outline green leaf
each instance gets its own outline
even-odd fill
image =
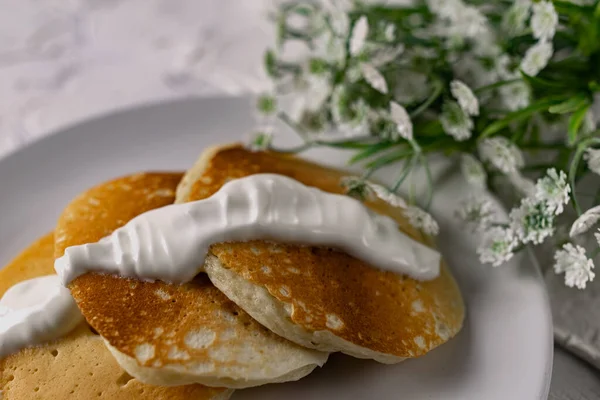
[[[564,101],[564,97],[560,96],[561,97],[551,97],[542,99],[521,110],[510,113],[504,118],[494,122],[491,124],[481,133],[480,138],[484,138],[492,135],[503,129],[512,122],[524,119],[539,111],[545,111],[553,105],[561,101]]]
[[[522,70],[521,73],[524,79],[531,87],[538,88],[549,88],[560,89],[565,88],[565,85],[560,83],[541,78],[532,76],[525,73]]]
[[[387,149],[395,145],[394,143],[385,141],[386,142],[381,142],[373,145],[359,152],[352,157],[348,162],[350,165],[371,157],[378,153]]]
[[[265,53],[264,57],[264,61],[265,69],[268,75],[273,78],[278,76],[277,63],[274,51],[269,49]]]
[[[569,120],[568,129],[568,137],[570,146],[576,142],[580,127],[588,110],[592,105],[588,103],[589,104],[585,104],[574,112],[571,116]]]
[[[548,112],[555,114],[563,114],[572,112],[579,109],[589,103],[589,100],[587,96],[583,94],[578,94],[570,98],[559,104],[554,105],[548,108]]]

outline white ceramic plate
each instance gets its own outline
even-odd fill
[[[467,318],[462,332],[453,340],[421,358],[390,366],[334,354],[326,366],[301,381],[236,392],[234,399],[290,400],[319,399],[363,399],[530,400],[547,399],[552,361],[552,336],[549,306],[543,283],[533,261],[525,255],[517,258],[509,265],[494,269],[480,265],[474,252],[474,236],[459,227],[452,217],[453,205],[464,193],[465,185],[458,175],[451,173],[439,180],[433,211],[443,230],[438,243],[458,279],[467,303]],[[187,169],[205,146],[239,139],[253,125],[247,99],[206,99],[150,106],[105,116],[70,128],[48,137],[0,161],[0,266],[4,264],[37,237],[51,230],[60,211],[72,197],[90,186],[125,173],[148,170]],[[344,154],[326,152],[324,159],[333,164],[343,162]],[[324,152],[315,152],[312,157],[324,157]]]

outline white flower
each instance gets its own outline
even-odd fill
[[[521,168],[524,164],[523,156],[520,150],[510,141],[506,138],[501,136],[485,139],[478,144],[478,151],[482,160],[490,162],[495,168],[506,174],[512,173]]]
[[[558,16],[552,2],[550,1],[541,1],[533,4],[533,15],[530,22],[533,34],[536,39],[545,40],[549,40],[553,38],[558,24]]]
[[[346,194],[353,197],[363,201],[370,200],[374,200],[374,195],[373,191],[369,185],[362,179],[358,177],[351,176],[341,177],[340,184],[346,191]]]
[[[495,267],[500,265],[506,262],[512,258],[518,242],[514,232],[511,229],[503,227],[492,227],[485,232],[481,243],[477,250],[481,262],[491,264]]]
[[[479,103],[477,98],[469,87],[461,81],[457,80],[453,80],[450,84],[450,88],[451,92],[454,97],[458,102],[463,111],[467,114],[473,116],[477,116],[479,113]]]
[[[570,243],[568,243],[563,246],[562,250],[557,250],[554,256],[555,261],[554,268],[555,273],[559,274],[565,272],[565,284],[570,287],[576,287],[580,289],[585,289],[587,282],[591,282],[594,278],[596,274],[591,270],[595,268],[593,261],[587,257],[585,249],[580,246],[574,246]]]
[[[427,5],[429,9],[432,13],[437,14],[439,17],[444,18],[451,20],[456,20],[458,17],[458,12],[464,5],[461,0],[426,0]]]
[[[589,169],[593,172],[600,175],[600,149],[587,148],[585,152],[584,157],[587,163]]]
[[[385,39],[390,42],[394,40],[395,39],[396,27],[396,26],[392,24],[388,24],[385,28],[384,35]]]
[[[272,143],[273,137],[272,133],[264,132],[257,132],[251,137],[247,146],[248,149],[253,152],[264,151],[268,149]]]
[[[504,15],[502,22],[502,28],[508,35],[512,37],[520,35],[524,33],[526,29],[526,22],[529,15],[531,5],[531,1],[515,1],[509,9]]]
[[[313,40],[313,46],[314,46],[312,54],[316,57],[340,66],[344,64],[346,60],[346,49],[345,40],[337,36],[333,35],[328,31],[326,33],[321,35]]]
[[[398,44],[397,46],[393,47],[388,46],[384,47],[380,47],[376,49],[371,57],[370,61],[371,65],[376,67],[380,67],[385,65],[395,60],[404,50],[404,45]]]
[[[362,15],[356,22],[353,27],[350,39],[350,45],[349,47],[351,56],[355,56],[360,53],[365,43],[369,30],[369,24],[366,16]]]
[[[476,7],[463,5],[458,11],[458,19],[452,26],[450,33],[452,35],[456,35],[460,37],[475,38],[486,31],[487,19]]]
[[[511,185],[517,189],[523,196],[534,196],[536,189],[536,185],[532,180],[527,178],[522,175],[517,171],[507,174],[507,176],[509,181]]]
[[[573,238],[578,235],[582,234],[586,232],[594,225],[600,220],[600,206],[596,206],[589,209],[576,219],[573,223],[571,227],[569,235]]]
[[[530,99],[531,95],[529,86],[523,81],[519,81],[513,83],[501,86],[499,90],[501,96],[502,102],[506,108],[510,111],[516,111],[522,109],[526,107],[530,104]]]
[[[600,247],[600,229],[598,233],[597,231],[594,235],[597,242]]]
[[[404,211],[404,215],[407,217],[410,224],[411,225],[416,228],[422,230],[422,232],[428,235],[434,236],[439,233],[439,226],[438,224],[429,213],[428,213],[416,206],[408,206]]]
[[[440,117],[440,121],[445,132],[447,134],[454,137],[458,141],[463,141],[469,139],[471,136],[471,132],[474,126],[473,122],[469,116],[463,111],[459,104],[453,101],[445,101],[442,107],[442,113]]]
[[[380,199],[394,207],[407,208],[407,204],[404,199],[384,186],[369,182],[368,184],[371,189],[376,196]]]
[[[487,174],[482,164],[474,156],[465,153],[461,155],[461,170],[463,175],[468,183],[473,186],[479,188],[484,189],[486,186]]]
[[[488,199],[482,196],[471,196],[459,203],[459,208],[456,210],[455,215],[458,219],[468,226],[474,231],[487,229],[494,220],[495,215],[492,202]]]
[[[540,41],[528,49],[519,67],[528,75],[535,76],[545,67],[552,56],[553,52],[553,47],[551,42]]]
[[[391,100],[390,105],[390,116],[393,122],[396,124],[399,135],[403,138],[407,140],[413,140],[413,126],[410,117],[404,107],[397,103]]]
[[[571,189],[567,181],[567,176],[563,171],[557,172],[555,168],[547,169],[547,175],[537,181],[535,197],[539,200],[546,203],[548,211],[557,215],[561,214],[564,209],[564,205],[568,204],[569,200],[569,194]]]
[[[312,113],[320,111],[323,105],[331,93],[332,89],[328,76],[308,74],[298,84],[299,88],[294,93],[291,108],[288,113],[293,120],[298,122],[302,117],[306,111]]]
[[[370,64],[362,63],[361,68],[362,74],[367,83],[376,90],[384,94],[388,94],[388,86],[386,81],[382,74],[374,67]]]
[[[516,233],[519,239],[524,243],[529,243],[538,244],[542,243],[545,238],[552,235],[554,231],[554,213],[548,210],[546,203],[529,198],[525,198],[521,202],[520,206],[512,209],[510,213],[510,226]]]

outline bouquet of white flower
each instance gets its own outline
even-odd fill
[[[316,3],[286,2],[276,12],[277,46],[265,54],[265,66],[274,88],[258,98],[260,124],[251,144],[257,149],[272,149],[271,123],[278,118],[292,127],[303,139],[304,145],[287,151],[299,151],[320,145],[356,150],[352,163],[363,163],[365,171],[361,178],[345,178],[342,183],[351,195],[362,198],[374,195],[396,206],[403,207],[411,223],[434,236],[439,228],[427,211],[428,201],[420,208],[396,194],[412,170],[421,165],[428,172],[428,154],[460,155],[463,172],[475,193],[460,204],[457,215],[483,234],[479,254],[482,262],[498,266],[527,244],[540,244],[557,231],[557,216],[572,207],[576,218],[564,240],[558,237],[554,270],[565,275],[565,284],[583,289],[594,277],[593,251],[589,252],[578,243],[600,218],[600,206],[583,211],[580,197],[591,194],[582,192],[581,181],[591,174],[600,174],[600,137],[593,111],[600,99],[600,1],[462,0],[411,0],[402,5],[381,5],[357,1],[325,0]],[[486,197],[476,195],[484,190],[496,191],[498,179],[510,182],[520,195],[507,221],[498,217]],[[383,187],[368,180],[376,170],[397,163],[399,176],[390,187]],[[306,49],[302,57],[289,57],[289,48],[300,45]],[[589,202],[600,203],[600,184]]]

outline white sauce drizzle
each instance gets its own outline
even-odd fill
[[[302,184],[288,177],[272,174],[257,174],[229,182],[210,198],[193,202],[168,206],[146,212],[97,242],[67,248],[64,255],[55,261],[55,268],[64,285],[81,275],[91,271],[147,280],[159,280],[172,283],[190,282],[200,270],[211,244],[262,239],[310,245],[320,245],[336,247],[376,267],[422,280],[432,279],[439,275],[440,253],[412,239],[400,231],[394,219],[371,212],[360,202],[347,196],[328,193]]]
[[[54,275],[35,278],[21,282],[10,288],[0,300],[0,359],[25,347],[39,344],[59,338],[68,333],[81,322],[83,318],[69,290],[61,285],[59,277]]]

